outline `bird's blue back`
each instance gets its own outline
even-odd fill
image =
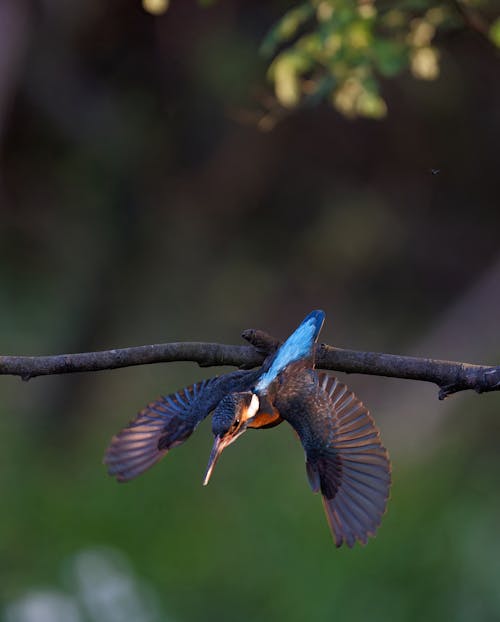
[[[298,327],[287,339],[278,350],[270,367],[260,378],[255,388],[256,391],[262,393],[266,391],[269,386],[285,368],[294,362],[311,356],[314,344],[317,339],[325,318],[325,313],[320,310],[315,310],[308,314]]]

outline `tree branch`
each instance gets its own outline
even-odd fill
[[[467,363],[378,353],[339,349],[326,345],[321,345],[317,363],[318,367],[351,373],[358,373],[431,382],[439,387],[439,399],[444,399],[454,393],[464,390],[473,390],[479,393],[500,390],[500,367],[477,365]]]
[[[107,370],[130,366],[167,362],[186,361],[197,362],[201,367],[228,365],[248,369],[262,365],[267,355],[275,351],[280,342],[263,331],[248,329],[242,335],[251,345],[243,346],[198,342],[190,342],[158,344],[94,352],[45,356],[0,356],[0,375],[15,375],[27,380],[37,376],[79,372]],[[439,400],[453,393],[464,390],[473,390],[479,393],[500,390],[500,367],[479,365],[431,359],[343,349],[320,343],[316,348],[316,366],[321,369],[432,382],[439,387]]]

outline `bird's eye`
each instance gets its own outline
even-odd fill
[[[234,425],[237,426],[240,424],[240,421],[237,417],[234,422]]]

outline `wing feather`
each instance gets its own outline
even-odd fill
[[[184,442],[192,433],[196,427],[213,409],[226,393],[236,387],[245,386],[254,379],[251,373],[238,371],[221,377],[204,380],[167,396],[163,396],[147,405],[123,430],[113,437],[104,457],[104,462],[108,467],[108,473],[121,482],[129,481],[142,473],[159,461],[170,449]]]
[[[201,381],[169,395],[163,396],[147,405],[123,430],[113,437],[104,457],[104,462],[108,467],[108,473],[121,482],[129,481],[144,472],[157,462],[171,449],[181,444],[190,436],[197,426],[216,406],[227,393],[246,390],[253,385],[258,377],[258,370],[248,371],[238,370],[219,377]]]
[[[329,375],[310,370],[284,384],[283,394],[278,396],[278,411],[296,429],[306,452],[306,463],[308,479],[314,492],[321,491],[326,515],[337,547],[346,544],[350,548],[358,541],[365,545],[369,537],[374,536],[386,508],[391,482],[391,467],[386,449],[382,446],[379,432],[370,414],[364,405],[345,385]]]
[[[202,381],[170,396],[164,396],[146,406],[127,427],[113,437],[104,457],[104,462],[108,467],[108,473],[116,478],[120,482],[126,482],[138,476],[157,462],[173,447],[181,443],[188,438],[201,419],[195,415],[200,408],[198,397],[201,391],[207,388],[207,381]]]

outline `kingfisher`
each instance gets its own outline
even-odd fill
[[[336,547],[346,544],[350,548],[357,542],[366,544],[369,537],[374,536],[386,509],[391,483],[391,466],[387,451],[381,442],[380,434],[368,410],[349,388],[333,376],[315,369],[315,346],[325,318],[324,311],[316,310],[308,314],[293,333],[255,370],[240,370],[199,382],[150,403],[117,435],[113,437],[103,459],[109,473],[120,482],[126,482],[141,474],[157,462],[171,449],[187,440],[201,421],[211,413],[214,441],[203,483],[208,484],[216,464],[223,451],[249,429],[269,429],[286,421],[295,431],[305,451],[307,477],[313,492],[321,492],[324,509]]]

